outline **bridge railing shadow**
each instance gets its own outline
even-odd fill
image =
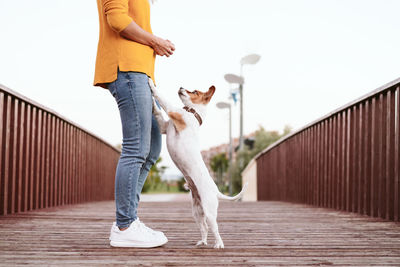
[[[258,200],[278,200],[309,204],[317,206],[358,213],[394,221],[399,221],[400,212],[399,197],[400,185],[399,170],[400,146],[399,142],[400,108],[400,79],[397,79],[315,121],[290,135],[278,141],[256,156],[253,166],[256,170],[257,176],[257,192]]]
[[[114,198],[114,182],[115,168],[119,157],[120,151],[84,128],[34,101],[0,84],[0,215],[69,204],[73,204],[90,201],[110,200]]]

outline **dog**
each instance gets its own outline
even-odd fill
[[[224,248],[224,244],[219,233],[217,221],[217,212],[219,200],[237,200],[241,198],[246,190],[247,184],[242,188],[240,193],[234,197],[225,196],[221,193],[210,175],[201,155],[198,136],[200,127],[206,114],[206,106],[210,101],[215,92],[215,87],[211,86],[207,92],[196,91],[189,91],[181,87],[178,92],[179,96],[185,108],[178,108],[174,107],[159,94],[150,77],[149,84],[154,97],[158,102],[163,110],[167,113],[169,120],[165,121],[160,110],[153,100],[153,113],[157,121],[161,133],[166,135],[167,143],[167,147],[172,160],[184,176],[187,188],[190,190],[193,216],[200,229],[201,235],[201,240],[197,242],[196,246],[207,245],[208,227],[209,225],[215,238],[215,243],[214,248]]]

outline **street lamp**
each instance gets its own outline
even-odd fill
[[[240,104],[240,128],[239,145],[239,149],[240,151],[243,147],[244,140],[243,137],[243,89],[244,79],[242,74],[243,70],[243,66],[247,64],[255,64],[260,60],[261,56],[256,54],[251,54],[242,58],[240,62],[241,67],[240,70],[240,76],[233,74],[227,74],[224,76],[225,80],[229,83],[239,84]]]
[[[243,99],[243,90],[244,78],[241,76],[240,76],[233,74],[226,74],[224,77],[227,82],[233,84],[239,84],[240,105],[240,127],[239,146],[239,150],[241,150],[243,146]]]
[[[219,102],[215,105],[220,109],[229,109],[229,166],[228,170],[229,186],[229,195],[232,195],[232,175],[231,171],[232,167],[232,115],[231,104],[226,102]]]
[[[242,75],[242,69],[243,65],[248,64],[255,64],[260,60],[261,56],[257,54],[252,54],[248,55],[242,58],[240,62],[241,66],[241,77]]]

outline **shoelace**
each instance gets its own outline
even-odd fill
[[[148,227],[142,222],[138,219],[140,218],[137,218],[138,223],[137,221],[139,227],[146,230],[147,231],[153,234],[156,234],[154,230]]]

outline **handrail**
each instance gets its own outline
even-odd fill
[[[121,151],[76,123],[71,121],[52,110],[0,84],[0,208],[0,215],[8,214],[62,205],[113,199],[115,170]]]
[[[116,152],[121,153],[121,151],[116,147],[112,145],[105,140],[99,136],[88,130],[79,124],[69,119],[50,108],[43,105],[34,100],[31,99],[19,93],[0,83],[0,91],[2,91],[6,92],[10,95],[12,95],[17,98],[31,104],[31,105],[46,111],[52,114],[74,126],[81,129],[83,131],[102,142],[107,145],[111,148],[115,150]]]
[[[370,92],[338,108],[319,118],[309,123],[302,127],[283,137],[271,144],[266,148],[257,154],[253,159],[256,159],[269,150],[283,142],[288,139],[318,123],[340,112],[372,97],[377,94],[389,89],[394,86],[400,83],[400,78],[399,78],[385,84]]]
[[[399,195],[400,189],[399,166],[400,150],[399,146],[400,118],[400,79],[396,79],[310,123],[289,135],[282,138],[274,143],[258,154],[254,159],[257,163],[257,192],[259,200],[280,200],[297,202],[355,212],[372,216],[398,221],[400,212]]]

